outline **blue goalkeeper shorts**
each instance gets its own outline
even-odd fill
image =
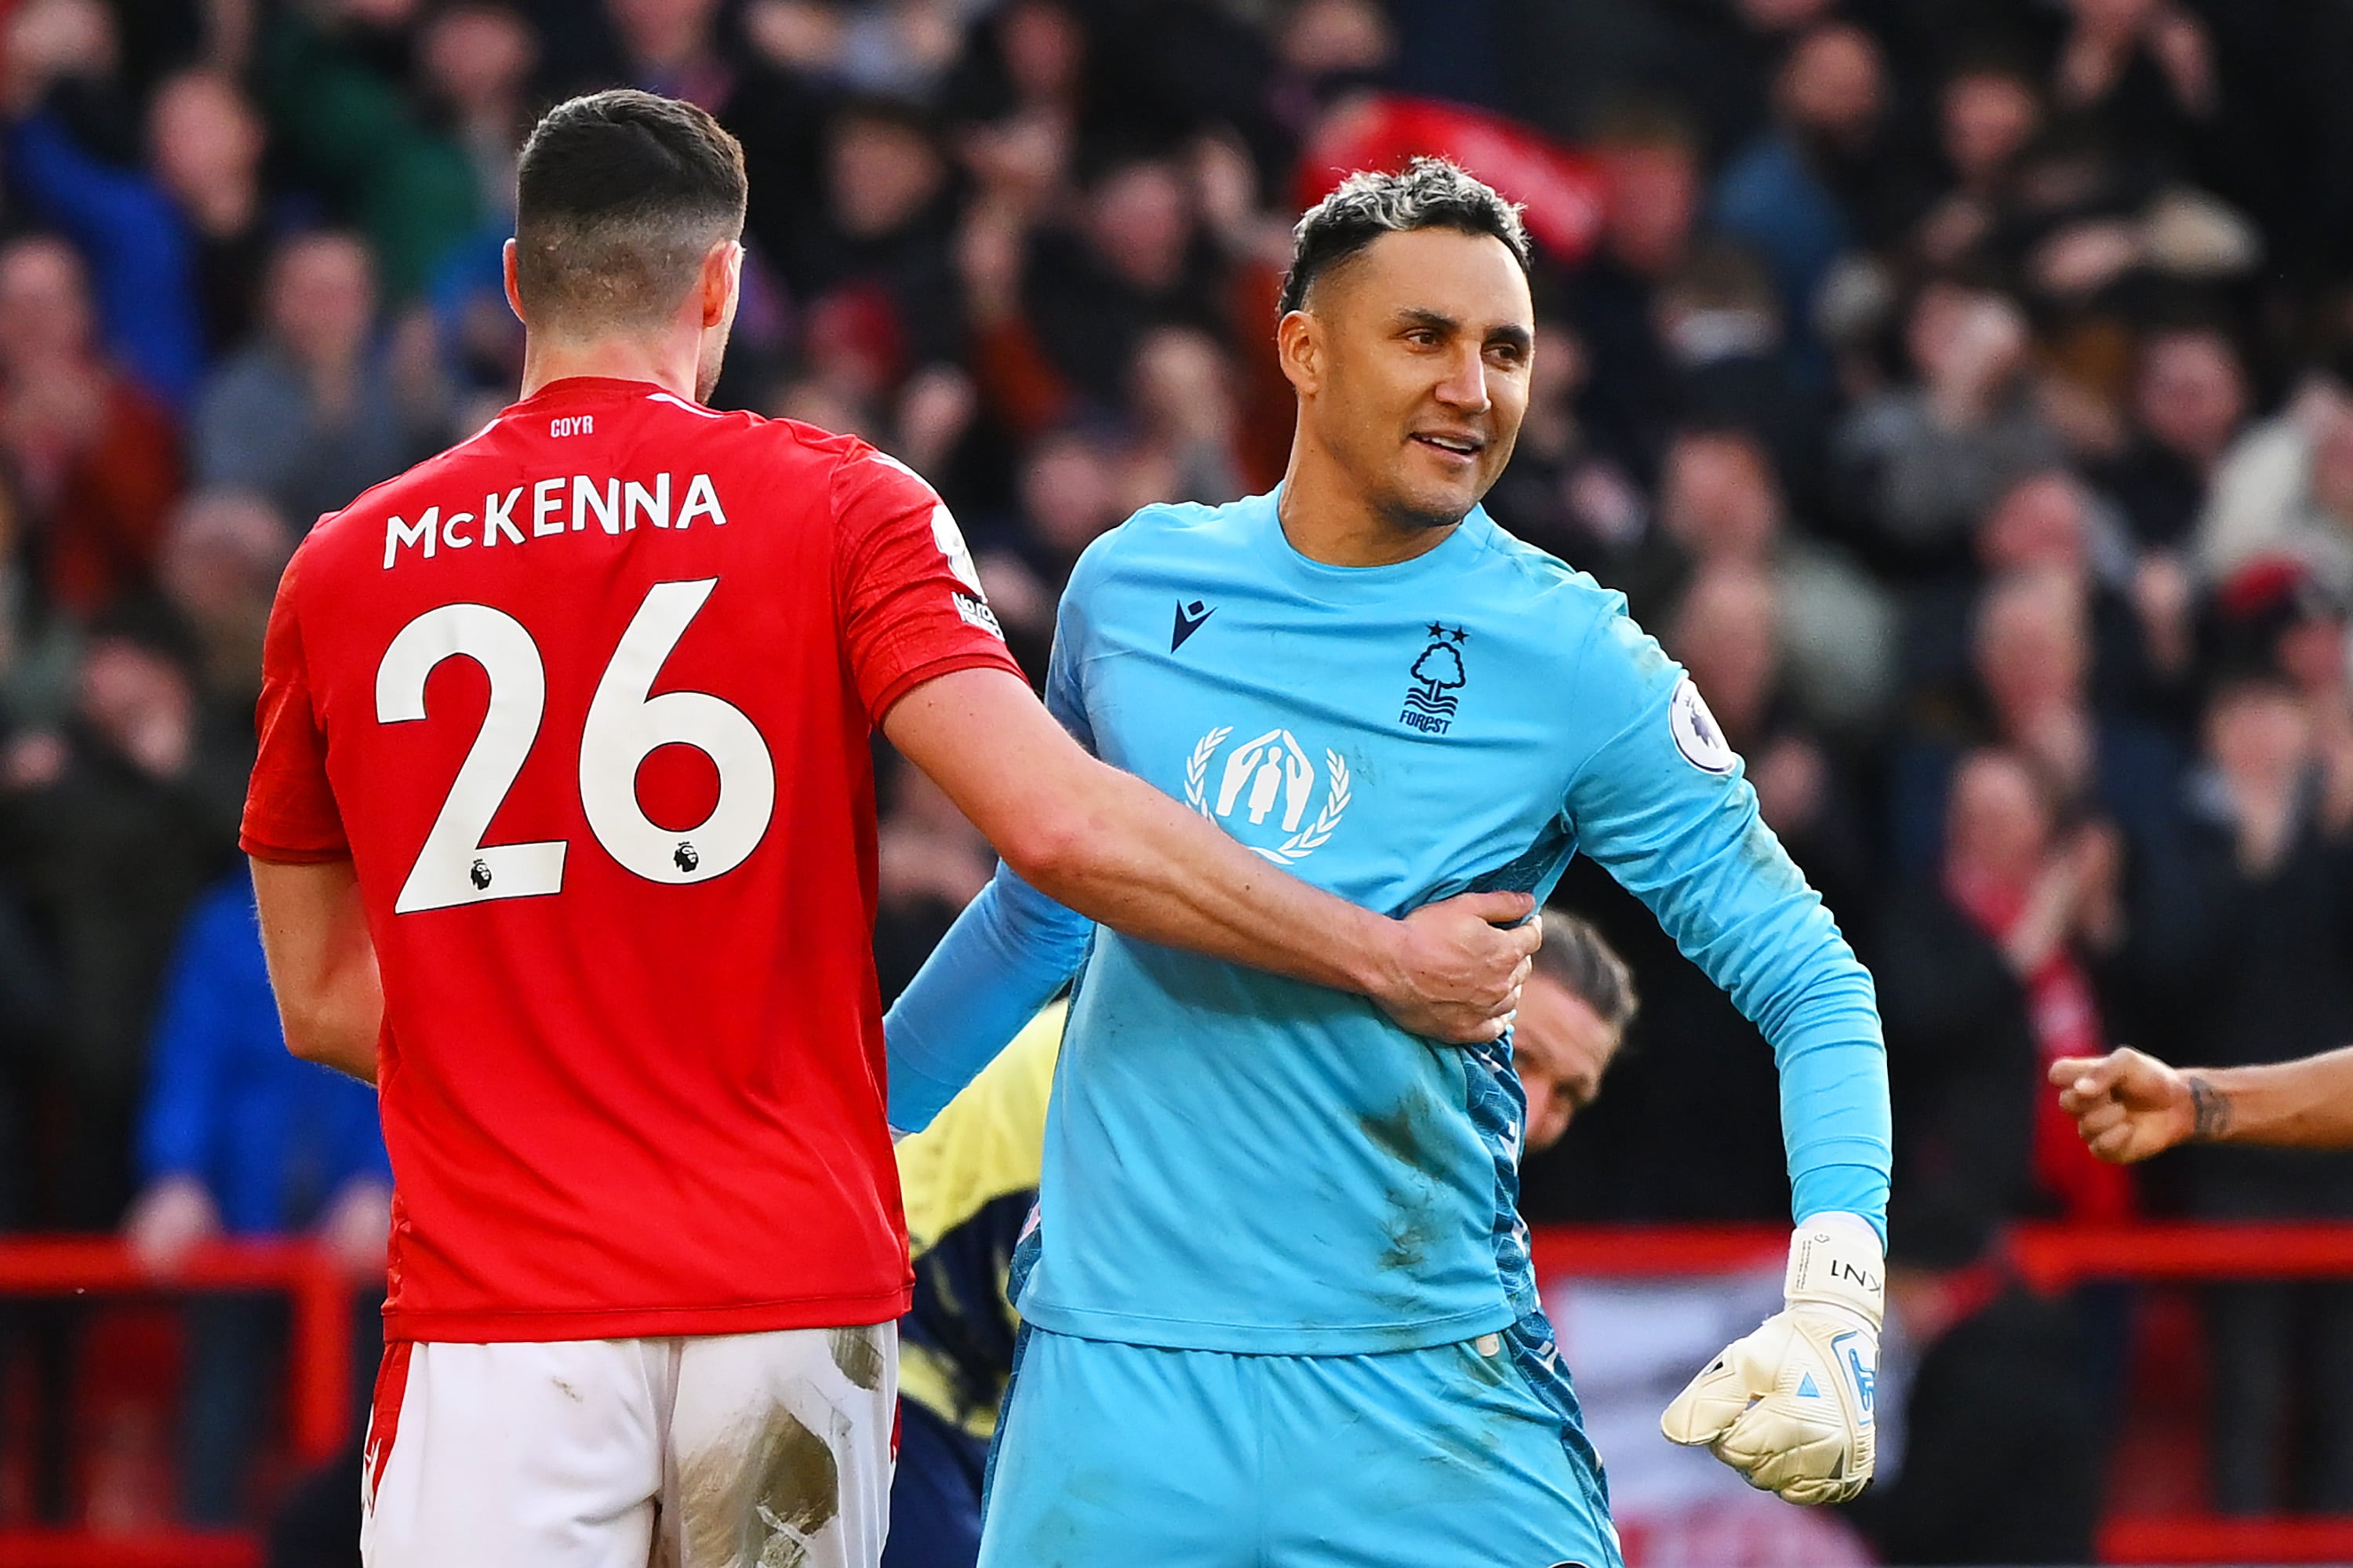
[[[1276,1356],[1155,1348],[1027,1330],[1000,1422],[983,1531],[980,1568],[1623,1568],[1603,1485],[1543,1318],[1534,1314],[1514,1329],[1472,1341],[1415,1351],[1356,1356]]]

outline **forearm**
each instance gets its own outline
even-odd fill
[[[962,914],[885,1018],[891,1126],[902,1132],[921,1131],[1003,1048],[1072,975],[1084,956],[1093,924],[1031,889],[1008,869],[1004,868]]]
[[[2291,1062],[2238,1068],[2183,1070],[2191,1092],[2194,1121],[2192,1140],[2327,1150],[2353,1148],[2353,1047]]]
[[[377,1046],[384,1013],[382,980],[350,861],[312,864],[281,864],[255,859],[252,863],[263,946],[287,1046],[292,1054],[373,1085],[376,1080]]]
[[[1290,877],[1149,784],[1087,758],[1085,770],[1063,797],[1073,804],[1062,832],[1026,865],[1008,853],[1008,861],[1041,892],[1090,918],[1142,940],[1176,947],[1328,987],[1363,994],[1378,994],[1388,982],[1394,922]]]
[[[1016,678],[992,670],[955,673],[918,686],[890,710],[883,726],[892,742],[945,790],[1026,884],[1073,911],[1140,939],[1181,948],[1333,988],[1377,996],[1393,991],[1406,950],[1399,923],[1361,909],[1284,874],[1152,785],[1098,760],[1072,741]]]
[[[301,1058],[344,1074],[372,1086],[377,1080],[377,1050],[382,1013],[380,991],[373,1012],[355,1006],[311,1012],[297,1017],[281,1003],[280,1013],[290,1050]]]
[[[1841,1212],[1862,1215],[1878,1231],[1883,1245],[1892,1163],[1886,1061],[1867,979],[1857,965],[1851,975],[1835,969],[1827,994],[1812,997],[1775,1039],[1787,1161],[1792,1192],[1792,1215],[1799,1223],[1819,1213]]]

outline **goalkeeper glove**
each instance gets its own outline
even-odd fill
[[[1684,1388],[1662,1415],[1662,1430],[1674,1443],[1706,1446],[1754,1486],[1801,1505],[1844,1501],[1859,1495],[1873,1476],[1875,1446],[1873,1408],[1883,1309],[1883,1252],[1875,1232],[1860,1215],[1834,1213],[1811,1216],[1793,1235],[1785,1285],[1785,1308],[1727,1348]]]

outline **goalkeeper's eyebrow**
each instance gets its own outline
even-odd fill
[[[1397,331],[1427,330],[1451,339],[1463,331],[1463,323],[1453,316],[1424,307],[1403,307],[1397,312],[1393,321]],[[1514,323],[1501,323],[1488,328],[1484,334],[1482,347],[1507,347],[1525,358],[1533,349],[1533,333]]]

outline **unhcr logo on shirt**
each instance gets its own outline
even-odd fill
[[[1321,769],[1291,731],[1278,726],[1227,750],[1234,726],[1219,726],[1202,736],[1186,765],[1186,800],[1202,817],[1219,823],[1253,852],[1279,864],[1290,864],[1320,848],[1337,828],[1350,802],[1350,774],[1337,752],[1324,750]],[[1320,787],[1323,803],[1310,817]]]

